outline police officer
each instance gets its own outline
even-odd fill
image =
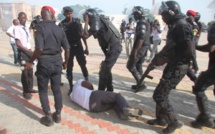
[[[126,26],[125,28],[126,23],[124,19],[123,19],[120,25],[120,29],[121,37],[121,44],[123,39],[125,42],[125,34]]]
[[[70,45],[70,54],[69,61],[67,67],[67,78],[70,86],[70,90],[72,90],[73,84],[73,75],[74,57],[76,56],[77,61],[80,66],[81,69],[85,80],[88,80],[88,71],[86,67],[86,58],[84,54],[89,54],[86,39],[82,38],[83,33],[83,29],[79,18],[73,18],[73,10],[72,8],[67,6],[63,8],[63,13],[66,18],[62,21],[59,24],[60,27],[65,31],[68,41]],[[81,38],[83,39],[85,46],[85,52],[83,49]]]
[[[63,105],[62,102],[62,95],[60,87],[61,81],[62,63],[61,52],[61,48],[62,46],[65,51],[65,61],[63,64],[64,69],[66,69],[68,61],[69,55],[69,49],[70,47],[65,34],[63,30],[54,23],[55,16],[54,18],[54,16],[55,12],[52,7],[48,6],[44,6],[41,10],[41,15],[43,19],[41,23],[36,26],[37,31],[36,32],[35,45],[35,49],[31,58],[29,62],[26,63],[26,69],[27,69],[31,68],[32,64],[35,59],[38,59],[37,69],[36,73],[38,85],[39,92],[39,96],[43,111],[45,115],[45,116],[40,119],[41,124],[48,126],[52,126],[53,124],[53,120],[57,123],[61,123],[61,110]],[[55,110],[56,110],[51,116],[51,112],[49,104],[47,90],[48,92],[48,87],[49,79],[51,84],[51,88],[53,92],[55,103]]]
[[[127,69],[131,72],[137,83],[140,79],[142,74],[142,64],[144,60],[143,60],[146,55],[147,49],[148,51],[149,44],[150,30],[150,26],[148,22],[145,18],[144,10],[143,8],[139,6],[134,6],[132,15],[133,14],[136,21],[138,21],[138,22],[136,26],[136,32],[135,30],[136,36],[134,43],[133,48],[129,57],[127,64]],[[136,85],[133,85],[132,88],[136,92],[146,88],[145,84],[144,83],[138,88],[136,88]]]
[[[196,12],[192,10],[188,10],[186,14],[187,16],[186,21],[187,19],[187,21],[190,25],[192,28],[194,38],[193,42],[193,46],[194,44],[196,47],[197,43],[197,37],[198,39],[197,35],[199,31],[199,28],[196,22],[195,21],[194,17],[196,16]],[[197,77],[195,74],[198,70],[198,67],[196,59],[196,53],[194,50],[195,58],[193,61],[194,61],[192,64],[192,66],[188,71],[187,75],[190,79],[191,80],[194,82],[196,81]],[[195,72],[191,69],[193,68],[195,71]]]
[[[35,36],[36,29],[36,25],[39,24],[40,21],[42,21],[42,19],[40,15],[36,15],[38,16],[35,16],[33,21],[31,23],[29,29],[29,31],[33,30],[33,35],[35,39],[36,34]]]
[[[197,24],[199,29],[198,28],[198,32],[196,36],[197,36],[196,43],[196,45],[198,45],[199,39],[201,35],[202,29],[202,23],[198,20],[200,20],[201,16],[199,12],[196,12],[196,17],[195,15],[194,19]]]
[[[205,90],[210,86],[215,84],[215,23],[213,23],[209,28],[208,35],[207,40],[208,38],[208,42],[206,45],[198,46],[197,45],[196,49],[203,52],[209,52],[209,62],[208,69],[200,74],[194,86],[193,87],[193,92],[196,96],[196,100],[198,108],[200,112],[200,113],[196,118],[196,120],[191,123],[193,127],[200,128],[203,126],[209,127],[211,128],[215,128],[215,123],[210,114],[209,113],[208,104],[208,100],[206,95],[205,94]]]
[[[105,56],[105,60],[103,61],[102,61],[99,74],[99,81],[98,90],[105,90],[107,87],[107,91],[113,91],[112,80],[112,75],[111,70],[113,66],[118,58],[122,50],[122,47],[120,43],[120,34],[118,31],[108,18],[103,15],[100,16],[94,9],[89,9],[82,15],[84,15],[85,25],[84,29],[85,35],[86,38],[92,35],[95,37],[93,38],[97,38],[100,46]],[[89,33],[88,31],[88,25],[90,25]]]
[[[150,120],[147,123],[151,125],[160,125],[165,126],[167,123],[167,128],[163,129],[163,133],[172,133],[178,128],[182,127],[182,123],[178,120],[172,106],[169,101],[169,97],[168,96],[172,88],[177,86],[177,85],[183,78],[187,73],[190,66],[190,61],[193,56],[193,38],[192,29],[184,18],[184,16],[181,12],[179,4],[175,1],[167,1],[162,3],[159,9],[159,12],[162,16],[163,21],[168,25],[169,29],[167,36],[166,44],[161,51],[157,54],[153,60],[153,62],[156,61],[157,65],[162,65],[164,60],[167,57],[169,61],[163,72],[162,77],[153,94],[153,98],[156,103],[156,119]],[[173,50],[174,55],[170,54]]]

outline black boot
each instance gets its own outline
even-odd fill
[[[201,128],[202,126],[211,127],[209,128],[214,128],[215,126],[215,124],[211,117],[209,113],[208,106],[208,100],[204,92],[196,92],[196,99],[199,111],[200,111],[200,113],[197,117],[195,121],[191,122],[191,125],[196,128]]]
[[[183,123],[179,121],[178,120],[176,114],[174,112],[172,107],[169,107],[169,109],[168,113],[164,112],[166,114],[162,115],[162,116],[164,120],[168,123],[168,126],[164,129],[162,130],[164,134],[167,134],[172,133],[177,129],[182,127],[183,125]]]
[[[157,105],[156,106],[156,119],[149,120],[146,122],[150,125],[155,125],[166,126],[167,124],[167,122],[162,118],[161,113],[161,107]]]
[[[211,117],[208,115],[199,114],[196,119],[195,121],[191,122],[192,127],[201,129],[202,127],[203,126],[211,128],[215,128],[215,122],[212,118],[211,120]]]
[[[61,114],[60,110],[55,110],[57,111],[53,113],[52,116],[55,123],[60,123],[61,121]]]
[[[151,119],[153,120],[149,120],[148,119],[147,124],[151,125],[155,125],[166,126],[167,124],[165,120],[163,119]]]
[[[168,125],[165,129],[162,130],[163,134],[168,134],[172,133],[177,129],[182,127],[183,125],[183,123],[179,121],[174,121],[176,122],[173,122],[169,124]]]
[[[144,82],[138,87],[136,86],[138,85],[132,85],[132,89],[133,89],[135,93],[145,90],[147,87]]]
[[[46,126],[48,126],[48,127],[53,125],[54,123],[53,124],[53,119],[51,114],[48,114],[46,115],[40,119],[40,123]]]

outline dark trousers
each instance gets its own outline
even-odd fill
[[[198,107],[199,110],[201,115],[204,116],[210,117],[208,107],[208,100],[206,95],[205,94],[205,90],[210,86],[215,84],[215,65],[214,65],[212,66],[211,66],[205,71],[201,73],[197,79],[195,84],[193,88],[193,92],[196,96],[196,99]],[[206,117],[205,119],[207,119]]]
[[[38,85],[40,101],[41,102],[42,108],[45,114],[48,114],[50,111],[50,109],[48,97],[48,84],[50,79],[51,89],[52,91],[54,96],[55,104],[55,109],[60,111],[62,108],[62,95],[60,86],[61,82],[61,81],[62,61],[60,57],[54,61],[39,61],[37,65],[37,69],[36,73]]]
[[[103,51],[105,55],[105,59],[106,60],[102,61],[100,68],[99,77],[99,81],[98,90],[105,90],[107,87],[107,90],[112,91],[113,91],[112,80],[112,75],[111,70],[114,65],[116,62],[122,50],[122,47],[120,43],[119,42],[115,44],[113,44],[111,45],[109,50],[103,49]]]
[[[73,71],[74,61],[74,57],[76,57],[78,63],[82,71],[82,73],[84,77],[88,77],[88,71],[86,67],[86,56],[85,58],[83,47],[81,41],[77,43],[77,46],[71,46],[70,50],[70,54],[67,66],[67,78],[71,78],[72,79],[73,77],[73,73],[72,75]]]
[[[165,67],[162,78],[156,88],[153,95],[153,98],[156,103],[156,118],[159,119],[164,119],[168,124],[178,120],[177,119],[176,114],[175,114],[172,106],[169,101],[169,94],[172,88],[175,88],[177,85],[183,78],[187,73],[189,66],[188,64],[178,65],[177,64],[179,63],[173,63],[175,64],[167,63],[169,64]]]
[[[19,62],[18,57],[18,52],[17,47],[15,43],[11,43],[11,46],[13,50],[14,60],[14,64],[18,63]]]
[[[141,76],[143,72],[142,67],[142,65],[145,59],[147,50],[148,50],[148,45],[144,45],[138,52],[134,60],[134,47],[133,49],[127,63],[127,68],[132,74],[137,82],[139,81],[140,77]]]
[[[128,104],[125,99],[121,94],[112,92],[103,91],[95,90],[97,91],[93,91],[90,97],[90,103],[89,101],[90,111],[93,112],[100,112],[113,108],[115,108],[113,109],[117,112],[115,113],[122,114],[123,112],[123,108],[128,107],[129,107]]]
[[[23,86],[23,91],[24,93],[28,93],[30,89],[31,91],[33,88],[33,68],[29,68],[31,69],[25,69],[22,71],[21,78],[22,88]],[[23,52],[19,51],[18,52],[19,61],[21,62],[22,60],[26,61],[26,62],[30,60],[30,56]]]

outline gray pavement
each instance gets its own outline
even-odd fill
[[[5,33],[1,32],[0,35],[0,100],[0,130],[6,128],[8,134],[73,134],[77,133],[90,134],[101,134],[105,133],[112,134],[154,134],[161,133],[162,127],[156,126],[152,126],[145,124],[148,119],[154,118],[155,107],[155,103],[152,98],[153,92],[162,74],[163,67],[159,67],[151,72],[150,73],[154,78],[151,80],[146,78],[146,83],[148,87],[144,92],[135,93],[131,92],[131,85],[135,82],[133,78],[126,68],[127,59],[123,42],[123,50],[116,64],[112,69],[115,91],[121,93],[132,107],[137,107],[143,110],[144,114],[137,119],[129,120],[120,120],[114,111],[110,110],[99,113],[90,113],[80,107],[69,100],[67,93],[69,87],[65,75],[65,70],[61,80],[65,83],[62,87],[63,98],[62,123],[58,124],[55,124],[51,127],[46,127],[40,124],[39,120],[43,115],[40,104],[38,94],[34,94],[32,99],[28,101],[22,98],[22,89],[20,81],[20,76],[21,72],[18,66],[13,65],[13,54],[8,38]],[[193,83],[186,76],[177,87],[177,90],[172,91],[169,98],[179,118],[184,124],[182,128],[175,131],[175,134],[215,134],[215,129],[203,127],[203,129],[195,129],[190,126],[190,121],[194,120],[198,113],[198,111],[194,96],[191,92]],[[98,82],[98,76],[99,66],[104,57],[96,39],[90,38],[88,42],[90,54],[87,58],[87,66],[90,74],[89,79],[96,89]],[[206,53],[197,52],[198,62],[201,72],[207,68],[208,60],[208,54]],[[210,87],[206,92],[209,100],[209,108],[214,118],[215,118],[215,98]],[[74,74],[74,82],[83,77],[79,65],[75,61]],[[54,104],[53,95],[49,86],[49,96],[52,113],[54,110]],[[200,44],[206,43],[206,33],[203,33],[200,40]],[[36,76],[34,82],[34,89],[38,89],[37,87]],[[143,63],[143,70],[147,67],[148,63]],[[162,48],[165,42],[163,41],[159,48],[160,50]],[[165,32],[162,37],[165,38]],[[32,40],[32,47],[34,42]]]

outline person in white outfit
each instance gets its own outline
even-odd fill
[[[132,18],[129,18],[129,21],[126,25],[126,32],[125,30],[126,35],[125,44],[127,57],[129,57],[130,53],[130,50],[131,52],[133,45],[134,37],[136,25],[135,21],[134,23]]]
[[[72,90],[70,90],[69,96],[72,101],[80,106],[85,109],[91,112],[102,112],[109,109],[113,108],[116,112],[119,115],[120,119],[129,119],[130,116],[135,117],[141,116],[142,112],[140,109],[136,108],[130,108],[128,104],[124,97],[119,93],[105,91],[99,90],[93,90],[93,85],[87,81],[80,79],[74,85]]]
[[[15,40],[15,35],[14,34],[15,30],[14,32],[15,26],[17,26],[19,23],[20,22],[16,19],[13,20],[13,25],[8,28],[6,33],[10,38],[10,43],[12,47],[14,56],[14,63],[15,65],[19,65],[18,54],[17,48]]]
[[[155,18],[154,23],[152,27],[153,44],[152,50],[149,58],[149,62],[152,62],[150,61],[154,58],[155,54],[159,53],[158,52],[158,45],[161,43],[162,35],[163,28],[162,25],[160,25],[158,20],[156,19]]]

